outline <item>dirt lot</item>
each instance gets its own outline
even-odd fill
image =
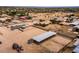
[[[68,38],[58,35],[54,36],[56,37],[50,38],[50,40],[48,40],[42,43],[41,45],[45,47],[52,52],[55,52],[56,53],[60,51],[72,41],[70,40],[72,39]]]
[[[63,37],[58,35],[54,37],[50,38],[42,43],[38,45],[39,44],[34,43],[30,44],[31,45],[27,44],[27,42],[28,40],[32,38],[32,37],[40,34],[46,32],[46,31],[33,27],[29,27],[24,30],[24,32],[22,32],[18,30],[11,31],[9,28],[4,27],[0,27],[0,32],[4,34],[2,35],[0,35],[0,41],[2,41],[2,44],[0,46],[0,52],[4,52],[8,53],[6,52],[11,53],[12,52],[13,53],[17,51],[13,50],[12,49],[12,44],[14,43],[18,43],[18,44],[23,46],[24,52],[23,50],[24,54],[26,52],[32,52],[30,53],[35,52],[46,52],[44,53],[49,52],[53,52],[51,51],[57,52],[61,50],[63,47],[64,49],[64,46],[68,44],[71,40],[68,38],[63,38]]]
[[[25,29],[24,28],[24,32],[22,32],[16,29],[17,30],[11,31],[10,28],[2,27],[0,27],[0,41],[2,41],[2,44],[0,44],[0,52],[12,53],[10,52],[15,53],[16,51],[12,49],[12,44],[14,43],[18,43],[19,45],[23,45],[22,46],[24,50],[24,51],[21,52],[25,53],[29,53],[27,52],[32,53],[34,53],[32,52],[37,53],[41,53],[45,52],[43,53],[52,52],[56,52],[56,53],[60,51],[65,47],[71,42],[72,42],[71,38],[69,38],[62,36],[58,34],[54,37],[52,37],[45,41],[39,44],[39,45],[35,43],[29,44],[31,45],[27,44],[28,40],[29,40],[34,36],[36,36],[42,33],[46,32],[46,31],[41,29],[30,26],[31,27],[29,27]],[[51,20],[49,19],[55,16],[60,15],[61,16],[62,15],[63,16],[67,14],[65,13],[60,13],[62,12],[58,13],[53,13],[55,14],[51,13],[31,13],[33,14],[30,13],[31,16],[33,16],[33,20],[37,20],[41,19],[46,20]],[[52,24],[48,25],[48,26],[44,28],[48,30],[55,31],[62,30],[62,28],[63,28],[64,31],[64,29],[67,30],[62,32],[66,32],[68,29],[69,28],[62,27],[60,25],[50,25]],[[29,22],[25,22],[28,23],[26,24],[33,25],[33,24]],[[64,51],[67,52],[68,52],[69,49],[68,49],[66,50]]]
[[[27,44],[27,41],[32,38],[32,37],[40,34],[44,32],[45,32],[45,31],[32,27],[26,28],[24,32],[21,32],[18,30],[11,31],[10,29],[4,27],[2,28],[1,26],[0,31],[0,32],[4,34],[1,36],[0,37],[1,38],[0,41],[2,41],[2,44],[0,46],[0,52],[17,52],[14,50],[12,50],[12,45],[13,43],[17,43],[23,46],[24,51],[22,52],[45,52],[42,50],[46,50],[44,49],[38,45],[34,44],[30,45]]]

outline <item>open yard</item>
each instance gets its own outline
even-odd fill
[[[46,32],[46,31],[33,27],[29,27],[24,30],[24,32],[22,32],[18,30],[11,31],[10,29],[5,27],[1,27],[0,29],[0,33],[1,31],[2,35],[0,35],[0,41],[2,41],[2,44],[0,44],[0,52],[8,52],[9,53],[14,52],[12,53],[16,52],[16,51],[12,49],[12,44],[14,43],[18,43],[20,46],[21,44],[24,50],[23,52],[26,53],[24,52],[28,53],[26,52],[32,52],[30,53],[35,52],[58,52],[62,49],[69,43],[72,41],[68,38],[67,38],[57,35],[54,37],[52,37],[45,41],[39,44],[39,45],[35,43],[29,44],[27,44],[28,40],[29,40],[34,36],[36,36],[42,33]]]

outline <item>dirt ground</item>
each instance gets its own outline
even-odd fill
[[[12,50],[12,44],[14,43],[18,43],[18,44],[23,46],[24,51],[22,52],[40,52],[44,50],[43,48],[38,45],[34,44],[30,45],[27,44],[27,41],[32,38],[32,37],[40,34],[44,32],[46,31],[44,31],[36,28],[30,27],[25,29],[24,32],[21,32],[18,30],[11,31],[10,29],[3,27],[1,27],[0,30],[1,33],[3,33],[3,35],[0,35],[0,41],[2,41],[2,44],[0,46],[0,52],[17,52],[14,50]]]
[[[48,40],[42,43],[41,45],[45,47],[52,52],[56,53],[60,51],[66,46],[68,45],[66,44],[68,44],[72,41],[70,40],[72,39],[68,38],[58,35],[54,36],[56,37],[51,38]]]
[[[34,43],[30,44],[31,45],[27,44],[28,40],[32,38],[32,37],[40,34],[46,32],[46,31],[33,27],[29,27],[24,30],[24,32],[22,32],[16,29],[17,30],[12,31],[8,28],[4,27],[0,27],[0,32],[4,34],[2,35],[0,35],[0,41],[2,41],[2,44],[0,44],[0,52],[4,53],[2,52],[7,53],[15,53],[16,51],[12,49],[12,44],[14,43],[18,43],[19,45],[23,45],[22,46],[24,50],[25,51],[21,51],[24,53],[28,53],[26,52],[33,53],[31,52],[38,53],[36,52],[40,53],[45,52],[43,53],[50,52],[58,52],[59,51],[72,40],[68,39],[70,38],[64,38],[58,35],[54,37],[50,38],[42,43],[38,45],[39,44]],[[60,41],[61,40],[63,41]]]
[[[45,41],[39,44],[39,45],[35,43],[29,44],[27,44],[28,40],[29,40],[34,36],[36,36],[42,33],[46,32],[47,31],[31,26],[27,27],[29,28],[24,29],[24,32],[22,32],[18,30],[17,29],[12,31],[12,30],[9,29],[11,28],[1,27],[0,28],[0,42],[1,40],[2,44],[0,44],[0,53],[15,53],[16,51],[12,49],[12,45],[13,43],[17,43],[23,47],[24,51],[21,52],[25,53],[45,53],[52,52],[56,52],[56,53],[60,51],[64,48],[70,43],[72,42],[72,39],[59,35],[58,34],[54,37],[52,37]],[[31,20],[35,20],[33,21],[41,19],[46,20],[50,20],[52,17],[60,15],[58,16],[64,16],[68,13],[64,13],[58,12],[60,13],[30,13],[30,15],[33,16],[33,19]],[[52,31],[56,30],[55,31],[61,30],[62,27],[63,29],[64,31],[64,28],[67,32],[66,28],[59,26],[61,25],[49,25],[46,27],[44,28]],[[32,25],[33,25],[32,22],[26,22],[27,24]],[[69,50],[70,49],[66,49],[65,51],[64,49],[64,52],[68,52]]]

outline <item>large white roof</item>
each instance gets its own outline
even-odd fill
[[[54,32],[48,31],[50,32],[46,32],[32,38],[32,39],[38,42],[40,42],[54,35],[56,35],[56,33]]]

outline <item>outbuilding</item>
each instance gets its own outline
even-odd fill
[[[50,31],[43,33],[37,36],[32,37],[32,41],[33,40],[39,43],[47,39],[48,38],[56,35],[56,33],[51,31]]]

